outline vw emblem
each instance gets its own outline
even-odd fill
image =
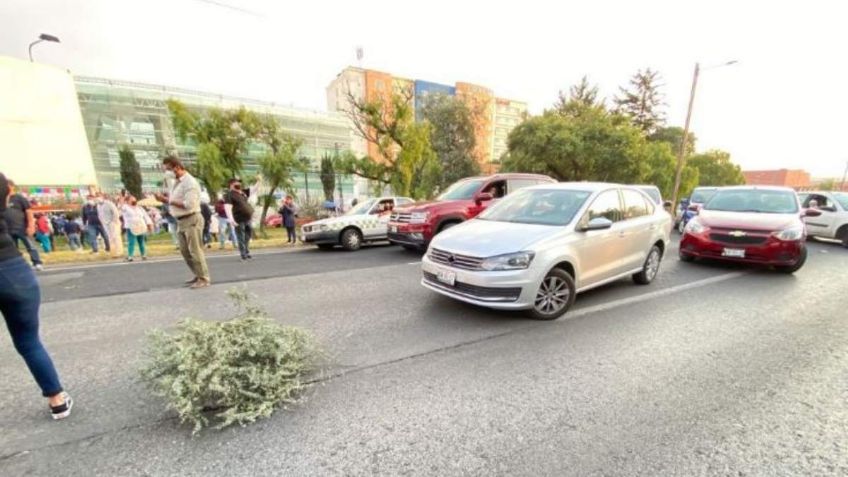
[[[455,256],[453,255],[448,255],[447,259],[446,257],[447,262],[453,264],[455,261]]]
[[[744,231],[740,230],[736,230],[729,233],[730,236],[737,237],[743,237],[747,235],[748,234]]]

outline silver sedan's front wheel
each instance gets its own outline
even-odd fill
[[[573,277],[562,269],[557,268],[550,271],[547,276],[543,279],[538,289],[534,298],[534,304],[530,314],[535,318],[542,320],[550,320],[558,318],[568,311],[575,299],[576,289]]]
[[[659,271],[662,255],[662,251],[657,245],[653,245],[644,263],[641,271],[633,275],[632,277],[635,283],[642,285],[650,284],[656,277]]]

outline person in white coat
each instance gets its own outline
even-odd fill
[[[131,263],[134,259],[135,247],[137,244],[142,261],[147,259],[146,250],[146,238],[148,233],[152,231],[153,227],[153,222],[148,214],[141,206],[137,205],[136,197],[128,196],[121,208],[122,215],[125,229],[127,233],[127,243],[128,255],[126,260]]]
[[[103,194],[98,195],[98,212],[102,223],[107,232],[110,245],[110,250],[113,257],[119,257],[123,252],[121,223],[120,218],[120,213],[116,205]]]

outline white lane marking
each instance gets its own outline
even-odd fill
[[[607,311],[622,306],[642,302],[696,288],[698,288],[736,278],[751,273],[744,271],[737,271],[704,279],[635,296],[621,299],[606,303],[570,311],[562,318],[566,320],[594,313]]]
[[[417,262],[410,262],[406,264],[408,265],[419,265],[423,262],[419,261],[415,261]]]

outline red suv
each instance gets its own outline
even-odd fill
[[[802,267],[807,258],[805,225],[801,218],[821,215],[817,210],[802,210],[796,192],[790,188],[741,186],[720,188],[710,200],[700,208],[696,216],[689,220],[684,230],[679,249],[680,259],[687,262],[700,258],[708,258],[774,266],[776,270],[786,273],[793,273]]]
[[[543,175],[514,173],[505,173],[484,177],[474,177],[461,180],[451,186],[434,201],[417,203],[394,211],[389,222],[388,237],[390,242],[411,250],[425,250],[431,239],[438,233],[450,227],[475,217],[484,210],[491,202],[519,189],[545,183],[556,183],[554,179]]]

